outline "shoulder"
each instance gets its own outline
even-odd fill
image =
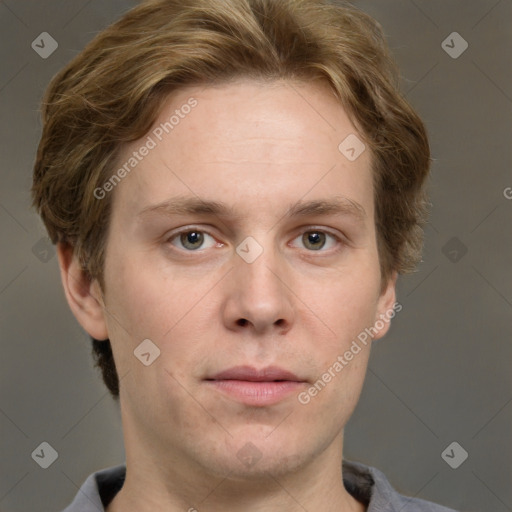
[[[367,512],[455,512],[457,511],[428,501],[399,494],[391,485],[384,474],[376,468],[352,461],[343,461],[343,476],[344,484],[348,491],[357,499],[366,503],[368,507]]]

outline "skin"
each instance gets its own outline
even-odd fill
[[[282,81],[269,83],[241,80],[222,85],[182,89],[168,97],[152,130],[193,97],[199,104],[116,186],[105,263],[105,290],[84,278],[69,246],[60,245],[58,251],[64,288],[71,308],[86,332],[98,339],[110,338],[121,383],[120,401],[126,450],[127,472],[126,483],[108,508],[108,512],[183,511],[187,510],[244,512],[282,510],[362,511],[366,508],[343,488],[341,469],[344,428],[358,401],[367,367],[370,343],[305,406],[298,401],[296,392],[269,406],[248,406],[207,385],[205,377],[238,364],[261,368],[275,364],[302,377],[301,391],[309,389],[361,333],[394,305],[396,273],[382,287],[375,231],[371,158],[368,150],[351,163],[337,148],[349,134],[359,133],[325,84]],[[141,211],[179,196],[224,202],[234,211],[226,216],[203,213],[172,215],[155,212],[139,215]],[[296,201],[329,200],[339,196],[359,207],[338,213],[286,217],[287,211]],[[133,354],[143,339],[151,339],[161,354],[150,366],[144,366]],[[264,250],[253,263],[246,263],[235,250],[250,235]],[[244,464],[236,455],[250,441],[261,458],[251,465]],[[145,136],[122,150],[120,165],[147,140]],[[203,234],[203,242],[177,235],[183,228]],[[388,322],[375,338],[383,337],[389,326]]]

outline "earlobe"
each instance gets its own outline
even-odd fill
[[[109,338],[104,315],[104,306],[100,288],[96,280],[91,280],[83,270],[74,254],[73,248],[70,244],[61,242],[57,244],[57,252],[62,282],[67,301],[76,319],[89,335],[98,340],[104,340]]]
[[[378,302],[377,312],[375,320],[375,326],[379,332],[372,338],[375,340],[382,338],[389,330],[392,318],[395,316],[397,311],[395,307],[396,301],[396,283],[398,274],[395,270],[389,278],[385,287],[381,292]]]

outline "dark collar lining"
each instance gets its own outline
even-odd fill
[[[372,493],[372,489],[375,483],[373,478],[369,472],[349,461],[342,461],[343,482],[346,490],[357,500],[361,502],[366,506],[368,506],[370,502]]]
[[[117,469],[117,470],[107,474],[99,475],[96,477],[100,498],[105,509],[111,502],[115,496],[120,490],[124,484],[126,473],[126,469],[124,465]]]

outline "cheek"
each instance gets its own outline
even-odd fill
[[[359,266],[356,271],[351,270],[333,275],[332,279],[324,282],[314,298],[314,310],[319,312],[319,316],[325,323],[337,340],[343,344],[351,340],[367,327],[372,326],[375,321],[380,287],[380,273],[378,269],[378,262]]]
[[[362,388],[370,353],[371,339],[365,331],[375,324],[380,286],[380,273],[376,257],[369,257],[365,265],[362,261],[356,272],[350,272],[331,283],[326,291],[320,311],[328,312],[325,318],[335,335],[328,337],[331,341],[325,348],[322,359],[324,365],[322,369],[323,380],[329,380],[327,392],[322,391],[325,400],[331,402],[339,414],[345,414],[355,406]]]
[[[317,299],[317,308],[321,321],[316,322],[318,337],[314,342],[315,364],[315,380],[300,398],[300,403],[305,405],[305,410],[322,417],[325,429],[335,432],[348,421],[358,401],[363,385],[370,353],[371,341],[364,330],[374,325],[376,310],[376,298],[378,293],[379,281],[378,276],[370,282],[349,278],[341,280],[326,287],[325,293]]]
[[[125,403],[129,403],[131,408],[146,407],[138,412],[141,417],[147,415],[146,394],[157,391],[161,399],[151,401],[155,412],[154,417],[166,417],[165,404],[170,402],[187,403],[187,396],[178,383],[185,382],[194,362],[200,360],[205,355],[200,353],[201,345],[193,340],[202,334],[195,331],[196,304],[201,305],[200,299],[205,295],[205,291],[195,288],[183,294],[186,284],[183,276],[169,276],[154,267],[135,258],[126,258],[117,265],[109,275],[107,300],[109,333],[119,376],[123,378],[122,390]],[[159,356],[146,367],[133,353],[146,338],[150,340],[159,349]],[[210,308],[201,308],[202,318],[210,314]],[[176,422],[182,421],[177,411]],[[109,295],[113,300],[108,301]]]
[[[188,277],[179,272],[169,273],[168,269],[159,268],[157,264],[153,265],[147,258],[119,258],[115,268],[111,267],[107,286],[106,305],[108,310],[107,319],[110,337],[117,359],[119,368],[127,369],[134,364],[133,351],[143,340],[150,339],[161,350],[162,360],[167,359],[175,361],[191,355],[191,350],[196,344],[190,342],[191,335],[196,336],[199,331],[197,327],[208,323],[207,319],[212,315],[212,304],[204,299],[212,284],[207,280],[195,280],[192,287]],[[202,323],[197,324],[199,310]],[[187,350],[182,350],[185,342],[188,346]],[[194,324],[193,330],[190,323]],[[131,349],[127,350],[127,344]]]
[[[107,304],[120,325],[131,338],[148,337],[151,333],[147,327],[154,324],[155,316],[158,317],[161,306],[161,300],[162,288],[158,286],[145,267],[134,263],[119,260],[115,270],[110,275],[110,283],[107,283],[107,290],[111,292],[107,296]],[[112,301],[108,300],[111,296]]]
[[[178,293],[181,284],[178,276],[167,276],[165,272],[155,268],[151,261],[131,255],[127,257],[120,257],[115,268],[111,268],[110,281],[106,289],[112,292],[106,296],[114,299],[108,304],[115,313],[116,317],[131,337],[154,337],[159,340],[170,329],[185,307],[182,293]]]
[[[105,264],[106,286],[105,303],[108,332],[114,354],[117,369],[120,376],[143,365],[134,357],[134,350],[147,338],[159,346],[160,331],[164,328],[155,328],[163,321],[162,312],[162,302],[157,294],[162,292],[156,285],[146,265],[142,265],[128,252],[123,250],[121,244],[111,241],[111,247],[117,248],[109,253]]]

